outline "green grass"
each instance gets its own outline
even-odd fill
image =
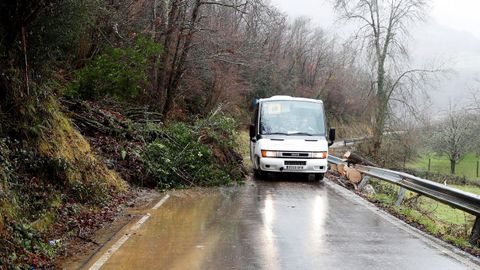
[[[423,196],[418,199],[418,205],[423,212],[430,214],[433,219],[442,223],[449,223],[459,225],[470,225],[474,221],[475,217],[465,212],[451,207],[445,204],[441,203],[429,198]],[[450,185],[450,187],[458,189],[475,194],[480,195],[480,187],[472,186]],[[405,198],[409,198],[413,197],[415,193],[408,191]]]
[[[444,174],[450,174],[450,162],[446,156],[440,156],[432,154],[426,154],[420,158],[415,161],[408,163],[407,166],[408,168],[426,171],[428,170],[428,166],[429,158],[431,159],[431,172],[436,172]],[[477,177],[477,162],[480,158],[479,158],[474,154],[467,154],[464,159],[457,164],[456,171],[456,175],[460,176],[464,176],[469,179],[480,179],[480,177]]]
[[[427,213],[431,213],[435,220],[442,222],[454,224],[459,225],[471,225],[475,218],[473,215],[468,214],[465,212],[451,207],[447,205],[426,197],[421,197],[419,200],[419,204],[422,210],[426,211]],[[461,190],[475,194],[480,195],[480,187],[470,186],[450,185],[450,187],[456,188]],[[411,194],[408,196],[412,196]]]
[[[447,205],[426,197],[421,197],[419,200],[419,206],[422,212],[426,213],[436,221],[443,223],[459,225],[470,225],[474,221],[475,217],[460,210],[451,207]]]

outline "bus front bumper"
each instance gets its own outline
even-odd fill
[[[262,171],[271,172],[299,173],[326,173],[328,168],[328,163],[327,159],[293,159],[271,158],[260,158],[260,168]]]

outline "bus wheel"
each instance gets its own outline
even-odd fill
[[[324,177],[324,174],[322,173],[318,174],[316,174],[315,177],[316,179],[314,180],[319,181],[323,181]]]
[[[261,171],[263,170],[255,169],[254,172],[254,178],[258,180],[261,180],[265,178],[265,172]]]

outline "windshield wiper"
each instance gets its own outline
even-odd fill
[[[310,136],[314,136],[314,135],[309,133],[303,132],[287,133],[277,132],[275,132],[273,133],[262,134],[265,135],[279,135],[292,136],[299,135]]]
[[[275,132],[274,133],[270,133],[264,134],[262,135],[287,135],[285,136],[291,135],[287,133]]]
[[[294,133],[291,133],[287,135],[299,135],[310,136],[314,136],[314,135],[309,133],[303,132],[298,132]]]

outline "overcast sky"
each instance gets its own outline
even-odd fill
[[[446,61],[457,72],[439,83],[437,88],[430,91],[430,95],[434,104],[434,109],[438,110],[459,99],[465,102],[470,96],[471,88],[480,86],[474,83],[475,78],[480,78],[480,0],[432,0],[426,22],[413,29],[409,47],[413,63],[420,66],[425,62],[431,62],[432,59]],[[292,17],[305,16],[311,18],[313,22],[330,32],[340,36],[348,34],[347,27],[339,28],[339,22],[336,22],[336,15],[333,10],[331,0],[271,0],[271,3]]]

